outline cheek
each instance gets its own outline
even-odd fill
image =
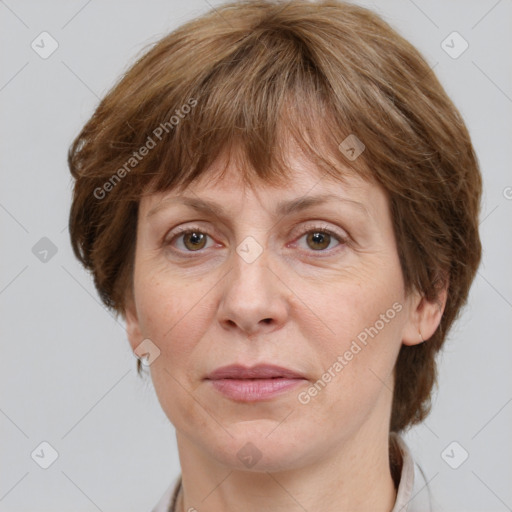
[[[369,336],[368,331],[375,334],[375,326],[380,338],[394,338],[401,327],[401,316],[398,311],[405,300],[400,269],[391,264],[387,266],[378,265],[341,272],[320,287],[317,282],[314,287],[304,288],[301,293],[308,298],[308,305],[318,313],[316,324],[323,327],[323,337],[310,331],[311,339],[323,340],[323,344],[331,354],[348,349],[352,341],[358,338],[363,342]]]
[[[190,398],[199,382],[201,367],[194,358],[194,350],[213,321],[211,315],[212,308],[208,307],[207,292],[212,287],[200,282],[194,282],[194,286],[186,285],[177,278],[168,279],[164,272],[153,276],[146,274],[144,279],[135,283],[135,293],[141,331],[143,336],[152,340],[160,350],[160,355],[150,366],[151,378],[158,400],[172,423],[186,430],[187,424],[193,424],[199,428],[207,428],[207,418],[200,405]]]
[[[318,357],[320,371],[316,387],[311,387],[311,407],[328,412],[333,418],[350,411],[355,418],[369,410],[385,386],[393,386],[389,381],[401,344],[401,333],[404,322],[404,297],[400,269],[391,264],[389,267],[374,268],[343,275],[321,288],[316,288],[310,303],[317,306],[318,316],[315,329],[312,323],[302,324],[308,331],[303,336],[312,343],[310,348]],[[304,402],[309,399],[304,395]]]
[[[135,293],[141,331],[144,336],[152,340],[159,348],[167,366],[171,365],[173,369],[180,368],[178,362],[188,357],[193,349],[195,340],[200,339],[211,321],[211,308],[208,307],[207,296],[210,286],[204,281],[195,281],[192,285],[165,273],[149,273],[143,274],[143,268],[141,273],[144,277],[135,281]]]

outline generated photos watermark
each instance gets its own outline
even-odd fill
[[[323,376],[305,390],[300,392],[297,397],[299,402],[304,405],[308,404],[321,391],[348,365],[350,361],[368,345],[369,338],[373,339],[404,307],[396,301],[386,312],[380,315],[373,325],[362,330],[351,343],[350,347],[343,354],[338,356],[336,360],[322,375]]]
[[[101,200],[105,198],[123,178],[133,170],[149,153],[153,149],[163,140],[164,136],[176,127],[180,122],[198,103],[196,99],[190,98],[187,104],[182,105],[180,108],[175,110],[175,115],[170,116],[169,120],[161,123],[152,131],[152,134],[147,137],[146,142],[135,151],[132,154],[121,167],[116,170],[113,174],[102,186],[95,189],[93,194],[96,199]]]

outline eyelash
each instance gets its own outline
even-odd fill
[[[348,244],[348,237],[340,234],[322,226],[316,225],[318,226],[313,225],[306,228],[295,240],[299,240],[306,235],[312,233],[320,233],[329,235],[338,241],[341,246]],[[172,246],[173,242],[185,234],[194,233],[192,232],[203,234],[213,239],[213,237],[205,230],[197,226],[188,226],[181,228],[177,228],[170,239],[164,239],[164,245],[168,246]],[[194,257],[194,253],[201,254],[203,253],[205,249],[199,249],[196,251],[185,251],[173,248],[172,250],[185,258]],[[336,248],[332,249],[321,249],[316,251],[312,250],[306,251],[312,253],[317,253],[321,257],[320,253],[328,253],[330,256],[333,252],[337,252]],[[185,253],[189,253],[191,255],[185,255]]]

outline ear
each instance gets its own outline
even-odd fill
[[[448,282],[439,290],[437,297],[431,301],[427,300],[423,295],[416,291],[410,294],[410,299],[409,318],[404,328],[402,336],[402,343],[409,346],[416,345],[428,340],[436,331],[440,323],[446,303],[447,297]]]
[[[142,342],[144,338],[142,335],[138,318],[138,316],[134,302],[130,297],[126,302],[125,310],[124,312],[126,327],[127,336],[133,351],[135,351],[136,347]]]

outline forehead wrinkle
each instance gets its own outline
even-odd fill
[[[334,194],[321,194],[313,196],[305,196],[290,200],[283,200],[278,203],[273,212],[275,216],[281,217],[312,208],[333,200],[343,202],[351,205],[367,215],[370,215],[365,205],[354,200],[338,196]],[[227,218],[230,212],[226,211],[224,207],[212,200],[204,199],[198,197],[178,196],[165,199],[148,212],[147,217],[149,217],[172,204],[181,204],[189,207],[199,212],[208,214],[218,218]]]

